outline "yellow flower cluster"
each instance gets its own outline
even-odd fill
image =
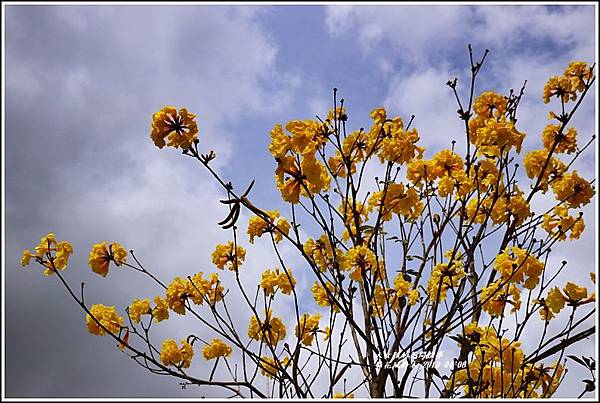
[[[152,310],[150,306],[150,299],[139,300],[141,299],[135,299],[129,307],[128,312],[131,319],[134,323],[139,323],[141,319],[141,315],[152,314]]]
[[[91,314],[86,314],[86,324],[89,332],[94,335],[103,336],[106,334],[106,330],[113,334],[118,335],[124,324],[124,319],[120,316],[117,313],[114,306],[106,306],[102,304],[94,304],[89,310]],[[96,320],[100,323],[99,325]]]
[[[585,224],[583,218],[583,212],[577,217],[570,216],[568,208],[564,206],[558,206],[553,209],[552,214],[545,214],[543,223],[542,224],[542,228],[546,231],[553,237],[554,237],[560,241],[565,241],[567,232],[570,232],[569,239],[578,239],[585,228]]]
[[[474,105],[475,117],[469,120],[469,141],[476,146],[478,155],[481,155],[493,158],[508,152],[513,148],[519,153],[526,134],[517,130],[513,121],[507,118],[506,114],[507,110],[507,101],[505,97],[492,91],[488,91],[481,94],[475,101]]]
[[[156,146],[161,149],[166,145],[170,147],[185,149],[189,148],[198,135],[198,129],[195,120],[196,115],[189,113],[184,107],[178,110],[171,106],[165,106],[159,111],[154,113],[151,126],[151,138]]]
[[[193,348],[185,339],[181,341],[181,349],[175,340],[171,339],[166,339],[162,345],[160,356],[162,363],[166,366],[176,366],[184,368],[189,368],[194,354]]]
[[[534,289],[538,284],[540,276],[544,269],[544,263],[533,256],[526,250],[516,247],[512,247],[505,250],[500,254],[496,256],[494,264],[494,269],[499,272],[504,280],[513,283],[521,284],[528,289]]]
[[[531,216],[531,211],[529,203],[526,200],[522,191],[516,185],[510,190],[501,186],[499,187],[500,197],[495,200],[490,196],[479,199],[474,197],[468,202],[466,211],[468,219],[480,224],[487,220],[487,217],[491,218],[493,224],[498,225],[506,222],[512,217],[518,226]]]
[[[495,118],[499,119],[505,116],[507,109],[507,98],[493,91],[488,91],[482,93],[475,101],[473,107],[474,112],[479,116],[486,118]]]
[[[383,123],[383,132],[385,136],[381,142],[381,148],[379,153],[379,157],[382,162],[387,161],[402,164],[408,163],[415,159],[421,158],[425,149],[416,145],[420,138],[416,128],[408,130],[403,130],[403,121],[399,118],[395,118],[390,122]]]
[[[543,95],[543,99],[544,103],[548,103],[552,97],[557,97],[564,103],[576,100],[579,92],[583,92],[590,83],[593,73],[592,69],[585,62],[575,61],[569,64],[562,76],[554,76],[550,78],[544,86]]]
[[[457,195],[464,198],[474,187],[472,180],[465,171],[463,158],[451,150],[444,149],[433,156],[432,160],[415,160],[408,164],[406,177],[417,187],[421,188],[424,184],[439,179],[438,184],[438,194],[442,197],[447,197],[456,191]],[[412,214],[413,217],[417,217],[421,213],[423,205],[418,202]],[[415,203],[418,199],[416,192],[412,198]]]
[[[217,338],[214,338],[211,343],[205,346],[202,351],[203,357],[207,360],[209,360],[220,357],[230,357],[232,353],[232,348],[221,340]]]
[[[363,275],[365,275],[369,272],[376,272],[378,268],[378,263],[373,251],[364,245],[352,247],[347,253],[345,261],[349,270],[351,269],[350,278],[355,281],[363,281]]]
[[[288,221],[283,217],[279,217],[279,213],[276,209],[272,211],[265,211],[269,217],[269,222],[258,216],[251,217],[248,224],[247,234],[249,235],[249,242],[254,243],[254,237],[260,237],[265,233],[269,232],[273,233],[274,240],[278,243],[284,238],[282,234],[288,235],[291,227]]]
[[[316,151],[324,145],[329,135],[327,124],[309,120],[294,120],[287,123],[285,128],[291,135],[286,134],[278,123],[271,131],[271,142],[268,148],[278,164],[275,174],[277,186],[281,193],[284,200],[293,203],[298,203],[300,196],[328,190],[330,179],[325,166],[315,158]]]
[[[385,192],[383,190],[373,193],[369,200],[369,211],[374,211],[381,214],[381,220],[388,221],[392,219],[392,214],[396,214],[401,215],[405,218],[411,220],[416,220],[422,213],[424,206],[420,199],[419,195],[414,187],[407,187],[402,183],[390,183]]]
[[[237,271],[244,261],[246,254],[246,250],[238,244],[236,248],[233,241],[229,241],[228,244],[221,244],[217,245],[211,256],[213,264],[214,264],[220,269],[224,269],[227,264],[229,271]]]
[[[319,239],[315,240],[311,238],[308,239],[303,246],[304,251],[318,267],[321,271],[325,271],[336,268],[340,270],[345,270],[346,266],[346,260],[344,252],[337,248],[333,248],[327,234],[322,234]]]
[[[546,298],[535,302],[542,306],[539,312],[542,319],[548,321],[551,319],[563,309],[566,303],[574,306],[589,303],[595,301],[595,293],[592,293],[589,297],[587,288],[583,287],[569,281],[561,291],[557,286],[550,289]]]
[[[98,244],[94,244],[88,260],[88,265],[92,270],[94,272],[104,277],[108,274],[110,261],[113,261],[118,267],[127,262],[126,261],[127,252],[122,245],[116,242],[111,243],[107,248],[106,241]]]
[[[534,179],[540,178],[540,186],[544,193],[548,190],[548,183],[562,177],[562,176],[566,171],[566,165],[559,159],[553,156],[549,157],[549,151],[545,149],[541,150],[534,150],[526,153],[524,160],[524,164],[528,177]]]
[[[319,329],[319,323],[321,316],[320,314],[311,315],[306,313],[301,316],[299,321],[299,325],[296,325],[295,333],[299,340],[300,339],[301,343],[307,346],[311,346],[315,335]]]
[[[179,314],[186,315],[185,301],[189,298],[196,304],[201,306],[206,299],[211,304],[222,300],[224,288],[222,286],[217,273],[211,273],[209,279],[204,279],[202,271],[188,279],[184,280],[179,277],[174,278],[167,288],[166,293],[166,301],[170,309]]]
[[[327,290],[332,294],[334,298],[337,294],[336,287],[329,281],[325,282],[327,289],[316,281],[313,285],[311,289],[312,294],[315,301],[319,306],[324,307],[331,306],[334,312],[338,312],[340,311],[338,306],[335,302],[331,301],[327,293]]]
[[[542,364],[528,364],[524,362],[524,354],[519,341],[512,341],[500,336],[492,327],[479,327],[475,322],[464,327],[463,341],[469,345],[468,349],[473,352],[473,357],[465,368],[458,370],[453,378],[447,381],[446,387],[453,390],[460,387],[464,389],[465,397],[502,398],[527,398],[550,397],[556,390],[562,379],[564,367],[555,363],[551,366],[547,367]]]
[[[275,294],[277,286],[283,294],[290,295],[296,284],[296,280],[293,275],[291,269],[288,268],[286,271],[281,271],[278,267],[273,270],[268,269],[263,272],[261,278],[260,286],[264,291],[267,296]]]
[[[351,198],[346,198],[342,197],[339,205],[338,210],[344,221],[345,228],[341,240],[346,241],[350,240],[352,236],[356,236],[361,225],[368,220],[369,214],[371,208],[358,201]]]
[[[268,308],[264,320],[258,319],[255,315],[251,317],[248,329],[248,336],[252,339],[263,342],[273,347],[280,341],[286,338],[286,328],[281,318],[275,317],[272,316],[272,311]]]
[[[556,199],[567,204],[571,208],[578,208],[589,203],[595,192],[591,184],[585,179],[579,176],[575,170],[574,172],[564,174],[560,179],[556,180],[552,183],[552,188]]]
[[[259,364],[261,368],[261,374],[271,379],[278,375],[279,372],[284,372],[289,364],[289,357],[285,357],[277,362],[272,357],[262,356],[260,360]]]
[[[517,286],[513,283],[508,282],[502,279],[498,279],[487,286],[482,288],[480,298],[483,304],[482,309],[493,317],[503,316],[506,304],[512,305],[511,313],[513,313],[519,309],[520,309],[521,303],[520,292]]]
[[[445,263],[436,264],[433,269],[427,285],[427,293],[430,299],[430,300],[439,302],[445,300],[447,296],[447,290],[452,287],[455,287],[459,285],[460,280],[464,278],[465,274],[463,267],[462,261],[454,259],[451,264]]]
[[[549,124],[544,129],[542,133],[542,140],[545,149],[549,151],[551,150],[556,153],[565,153],[569,154],[575,152],[577,149],[577,132],[575,128],[570,128],[565,131],[560,124]]]
[[[157,296],[153,299],[156,305],[152,310],[152,315],[154,320],[160,322],[169,318],[168,303],[166,300],[159,296]]]
[[[408,304],[413,305],[417,303],[419,299],[420,294],[418,289],[412,289],[412,285],[409,281],[405,279],[403,273],[398,273],[394,280],[394,289],[396,292],[396,297],[399,298],[406,296],[408,299]]]
[[[73,253],[73,247],[68,241],[64,241],[57,242],[54,233],[48,233],[47,235],[42,237],[39,244],[35,248],[35,254],[28,250],[24,250],[20,262],[23,267],[28,266],[32,258],[38,263],[45,267],[44,275],[48,276],[54,274],[58,270],[63,270],[67,267],[69,258]]]

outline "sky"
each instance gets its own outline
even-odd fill
[[[67,274],[72,284],[86,283],[86,300],[124,307],[135,297],[151,297],[161,291],[144,278],[117,268],[104,280],[87,269],[87,257],[92,244],[104,240],[117,241],[130,248],[165,281],[202,270],[212,271],[209,258],[215,244],[230,239],[217,225],[226,212],[218,200],[224,196],[205,170],[173,149],[158,150],[148,137],[152,114],[165,105],[184,106],[197,115],[201,149],[216,151],[215,168],[240,190],[255,178],[254,203],[268,209],[280,207],[273,179],[274,163],[267,149],[272,125],[328,113],[334,86],[346,101],[350,125],[359,128],[369,124],[369,111],[379,105],[406,119],[413,114],[428,158],[452,139],[463,140],[455,102],[445,82],[457,76],[462,84],[468,76],[468,42],[477,54],[491,50],[475,91],[519,89],[528,80],[517,126],[528,134],[524,148],[538,147],[549,108],[540,101],[546,78],[561,73],[571,60],[595,61],[596,16],[594,6],[434,6],[428,5],[186,6],[52,6],[4,4],[5,121],[5,198],[4,225],[5,393],[7,397],[211,397],[211,390],[182,388],[172,379],[151,375],[116,350],[113,341],[88,334],[82,313],[54,278],[46,278],[34,266],[22,269],[18,262],[23,249],[32,248],[47,231],[72,242],[75,250]],[[582,239],[556,248],[555,261],[568,260],[572,270],[559,279],[585,279],[594,268],[594,205],[584,208],[587,230]],[[595,132],[595,94],[590,94],[573,123],[586,140]],[[274,257],[267,244],[257,244],[246,262],[248,277],[257,276]],[[160,328],[157,337],[182,338],[194,325],[184,320],[177,329]],[[587,179],[595,178],[593,149],[576,166]],[[573,369],[565,395],[580,389],[577,368]],[[589,353],[595,346],[591,340],[570,351]],[[309,293],[304,274],[299,273],[299,294]]]

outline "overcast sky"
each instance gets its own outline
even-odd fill
[[[86,301],[125,308],[133,298],[152,297],[160,292],[144,278],[116,269],[104,280],[87,269],[87,257],[92,244],[102,240],[117,241],[134,250],[165,281],[202,270],[212,271],[209,258],[215,244],[229,238],[215,223],[223,217],[222,194],[205,171],[173,150],[158,150],[148,137],[152,114],[164,105],[184,106],[197,115],[202,149],[217,151],[217,170],[241,188],[253,179],[257,181],[253,195],[258,205],[268,208],[279,207],[273,181],[274,163],[268,152],[269,131],[275,123],[327,113],[335,86],[346,100],[351,126],[367,126],[371,108],[383,105],[405,118],[413,114],[429,157],[452,138],[463,139],[454,98],[444,83],[450,78],[468,75],[467,43],[472,43],[478,55],[486,48],[491,50],[477,92],[491,89],[505,93],[529,80],[520,113],[519,128],[529,134],[525,147],[540,147],[540,132],[547,122],[548,107],[541,103],[542,88],[547,77],[561,73],[571,60],[595,61],[595,19],[593,6],[562,7],[504,6],[485,7],[449,6],[260,6],[5,6],[5,174],[5,266],[6,396],[70,396],[99,397],[140,396],[195,397],[213,392],[191,388],[182,391],[176,381],[151,375],[116,350],[112,340],[88,335],[82,313],[54,278],[46,278],[33,266],[22,270],[18,263],[23,249],[32,247],[49,231],[73,243],[75,250],[67,276],[74,285],[86,281]],[[594,207],[585,208],[587,231],[582,239],[556,249],[555,261],[568,260],[570,270],[560,280],[577,279],[588,285],[588,273],[594,270]],[[593,93],[574,122],[583,139],[595,133]],[[261,273],[263,261],[274,259],[271,251],[259,245],[248,257],[247,275]],[[588,180],[595,177],[593,150],[576,167]],[[189,331],[189,322],[177,329],[160,330],[157,337],[183,338]],[[576,350],[590,355],[595,345],[591,341]],[[575,369],[571,391],[580,391]],[[300,292],[310,287],[300,281]]]

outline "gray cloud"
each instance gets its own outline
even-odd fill
[[[145,279],[126,272],[113,272],[104,280],[89,271],[86,261],[92,242],[117,240],[135,251],[163,279],[209,269],[207,263],[216,241],[227,238],[214,224],[223,211],[216,201],[220,195],[211,178],[177,153],[157,150],[149,139],[150,115],[165,104],[188,107],[201,121],[201,146],[220,150],[216,166],[225,165],[234,147],[227,129],[249,114],[264,116],[286,105],[298,79],[277,69],[275,62],[277,50],[256,21],[257,8],[199,7],[72,7],[6,6],[6,267],[6,395],[38,397],[199,396],[207,391],[182,390],[174,380],[153,376],[117,352],[111,340],[88,335],[82,313],[53,278],[45,278],[36,267],[18,268],[21,250],[35,245],[41,235],[54,230],[58,238],[73,241],[75,252],[67,276],[75,286],[84,280],[87,284],[86,301],[124,307],[135,297],[151,297],[161,292]],[[190,325],[183,324],[171,336],[183,337]],[[168,335],[163,327],[157,337]]]
[[[6,282],[6,396],[175,397],[221,396],[223,392],[189,388],[183,392],[174,380],[150,375],[116,350],[112,340],[88,335],[82,314],[54,278],[45,278],[36,267],[18,268],[19,254],[50,230],[60,239],[72,240],[76,251],[67,274],[73,285],[86,281],[86,300],[124,307],[134,298],[151,297],[161,292],[145,278],[114,268],[105,280],[89,272],[86,261],[91,244],[101,240],[118,241],[135,250],[145,263],[164,280],[199,271],[212,271],[208,264],[213,246],[229,237],[215,225],[224,211],[217,201],[222,194],[205,172],[173,150],[157,150],[147,136],[151,114],[165,104],[184,105],[199,116],[202,148],[218,150],[217,168],[225,170],[234,157],[247,166],[256,162],[239,149],[232,129],[250,137],[245,121],[261,117],[271,118],[276,113],[311,101],[311,112],[324,112],[324,101],[295,99],[301,77],[279,67],[277,46],[260,21],[263,10],[255,7],[122,6],[112,7],[7,6],[6,11]],[[384,56],[371,61],[380,68],[387,89],[377,99],[406,115],[415,113],[425,140],[435,146],[438,133],[455,118],[453,102],[449,108],[443,85],[457,66],[443,63],[429,70],[414,67],[429,61],[429,55],[464,62],[465,33],[451,30],[466,14],[477,21],[476,27],[485,33],[478,45],[488,45],[506,58],[506,65],[497,59],[487,66],[501,65],[486,77],[498,83],[500,75],[509,72],[504,85],[518,85],[521,79],[533,77],[532,88],[539,92],[540,79],[560,64],[548,64],[546,59],[518,59],[514,66],[509,65],[514,49],[502,41],[508,26],[495,23],[494,14],[481,9],[466,8],[444,13],[416,7],[411,14],[397,8],[395,12],[330,8],[327,22],[336,39],[350,47],[361,42],[366,60],[375,54]],[[566,43],[574,47],[561,51],[569,57],[590,57],[590,36],[575,28],[590,23],[587,14],[571,9],[566,23],[548,39],[547,26],[556,24],[556,14],[539,8],[537,19],[529,12],[516,19],[515,10],[507,8],[501,19],[515,23],[508,32],[520,32],[531,25],[535,43]],[[253,287],[252,281],[267,262],[275,262],[266,242],[259,241],[246,261],[244,286]],[[595,230],[591,222],[582,242],[565,245],[557,252],[570,256],[573,266],[585,266]],[[174,318],[175,326],[157,325],[155,337],[158,344],[167,335],[178,339],[198,330],[190,316]],[[285,250],[299,282],[299,291],[306,292],[307,282],[300,260]],[[429,31],[410,30],[410,22],[422,20],[427,13]],[[406,91],[427,90],[428,97],[419,102]],[[199,359],[192,369],[202,375],[211,369]],[[593,130],[590,118],[576,122],[583,132]],[[408,76],[399,61],[414,55]],[[248,321],[241,305],[235,318],[244,327]],[[522,106],[531,116],[543,113],[531,103]],[[420,124],[418,116],[428,117],[433,109],[436,118]],[[593,174],[593,161],[587,160],[582,169]],[[283,310],[276,313],[291,320],[291,312]],[[277,38],[283,47],[290,38]],[[522,121],[535,132],[536,124]],[[435,40],[442,35],[449,43]],[[388,38],[403,38],[390,44]],[[590,207],[585,216],[594,217]],[[581,112],[593,114],[593,107]]]

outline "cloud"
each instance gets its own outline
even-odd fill
[[[219,152],[213,168],[222,169],[236,151],[234,138],[229,131],[249,116],[267,116],[287,106],[300,82],[298,76],[278,68],[277,49],[256,19],[260,13],[247,8],[211,7],[60,7],[7,6],[6,90],[6,234],[7,325],[7,396],[190,396],[190,391],[182,391],[172,379],[154,377],[119,355],[110,341],[92,338],[85,329],[81,312],[52,278],[44,278],[37,269],[17,270],[20,251],[35,244],[38,237],[49,231],[73,242],[75,251],[67,277],[76,285],[86,281],[86,301],[124,307],[134,298],[152,297],[163,291],[133,273],[114,268],[107,279],[100,279],[87,268],[87,256],[92,244],[102,240],[118,241],[135,250],[142,261],[165,282],[177,275],[216,270],[208,264],[213,247],[230,236],[215,225],[227,210],[217,201],[224,195],[206,171],[174,150],[157,150],[148,137],[151,114],[166,104],[185,106],[199,117],[201,147]],[[191,329],[190,320],[183,319],[176,333]],[[274,257],[266,249],[254,248],[267,260]],[[247,268],[254,277],[262,267],[256,263]],[[163,326],[156,337],[173,336]],[[248,321],[238,309],[239,320]]]

